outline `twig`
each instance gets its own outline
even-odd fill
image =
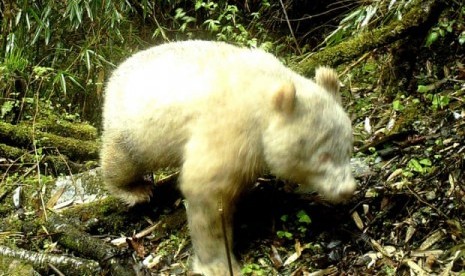
[[[53,265],[54,264],[49,263],[48,266],[56,273],[60,276],[64,276],[66,275],[62,273],[58,268]]]
[[[231,260],[229,245],[229,242],[227,236],[225,222],[223,207],[223,203],[222,200],[220,200],[219,205],[220,205],[218,210],[220,214],[221,220],[222,229],[224,240],[226,253],[228,264],[228,265],[230,276],[234,276]]]
[[[437,212],[437,214],[441,216],[445,219],[449,219],[449,217],[444,213],[433,205],[429,203],[422,199],[420,195],[418,195],[418,193],[410,188],[409,185],[406,185],[406,187],[411,193],[412,194],[416,197],[419,202],[426,205],[432,209]]]
[[[157,27],[160,31],[160,33],[165,41],[169,42],[170,40],[167,36],[164,30],[163,29],[163,28],[159,23],[156,17],[156,12],[155,14],[156,8],[156,3],[154,6],[154,11],[153,9],[152,16],[154,21],[157,26]]]
[[[372,52],[368,52],[366,53],[356,61],[352,63],[348,66],[347,67],[343,72],[339,74],[339,78],[340,77],[344,75],[348,73],[347,72],[351,71],[353,67],[354,67],[361,62],[367,58]]]
[[[40,162],[38,153],[36,145],[35,132],[36,122],[36,118],[39,112],[38,107],[39,109],[39,97],[38,93],[35,93],[35,101],[36,103],[35,110],[33,118],[32,127],[32,142],[34,153],[35,160],[36,164],[37,174],[37,178],[38,184],[40,188],[39,194],[41,206],[42,208],[45,221],[47,221],[48,220],[47,209],[45,205],[43,194],[43,190],[41,178],[40,166]]]
[[[291,35],[292,36],[297,49],[300,55],[302,54],[301,50],[299,46],[296,38],[289,20],[286,9],[282,0],[280,0],[280,3],[282,7],[284,15],[286,19],[287,24],[290,31]]]
[[[133,238],[140,239],[150,234],[154,231],[160,226],[162,221],[160,221],[155,224],[152,225],[138,233]],[[112,240],[111,243],[116,246],[119,246],[127,244],[127,241],[128,237],[122,236],[124,237],[117,238]]]

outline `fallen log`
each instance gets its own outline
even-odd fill
[[[130,265],[124,264],[122,260],[119,257],[118,249],[101,240],[93,237],[83,231],[78,230],[78,227],[69,223],[69,222],[56,214],[51,216],[47,222],[47,231],[54,233],[55,240],[65,247],[79,253],[84,256],[97,260],[103,268],[108,269],[111,275],[119,275],[123,276],[128,275],[136,275],[135,271],[131,267]],[[74,275],[83,275],[86,273],[81,272]],[[87,274],[90,275],[97,275],[95,274]]]
[[[86,165],[81,164],[71,161],[67,156],[61,155],[53,155],[37,156],[30,151],[0,143],[0,157],[5,159],[0,163],[0,170],[6,171],[27,165],[36,164],[43,165],[41,167],[41,171],[47,170],[50,173],[54,175],[76,173],[86,169]]]
[[[433,18],[438,17],[442,10],[440,0],[431,0],[425,1],[417,0],[407,13],[403,15],[402,20],[395,20],[391,23],[377,29],[369,30],[336,45],[308,55],[297,64],[295,69],[307,76],[312,76],[316,67],[323,64],[334,67],[343,63],[353,60],[367,52],[390,44],[405,38],[410,35],[417,33],[420,28],[424,28],[428,22],[434,22]]]
[[[5,143],[5,144],[32,150],[34,142],[37,147],[57,149],[60,153],[65,155],[72,160],[80,161],[83,160],[94,160],[98,158],[99,147],[99,143],[95,141],[87,141],[76,138],[63,137],[49,133],[40,131],[30,126],[24,124],[14,125],[0,121],[0,143]],[[15,153],[19,153],[16,150]]]
[[[48,115],[48,117],[40,120],[36,121],[34,127],[38,130],[49,133],[57,135],[63,137],[71,137],[76,138],[80,140],[86,140],[93,141],[98,138],[98,133],[97,129],[89,124],[85,123],[79,123],[71,122],[61,119],[57,116],[53,115]],[[24,125],[32,128],[32,123],[29,121],[23,121],[18,125]]]
[[[12,248],[0,245],[0,260],[5,257],[23,261],[32,265],[36,271],[50,271],[55,269],[59,271],[66,272],[66,275],[100,275],[102,271],[97,262],[76,257],[69,257],[69,256],[35,252],[16,248]]]

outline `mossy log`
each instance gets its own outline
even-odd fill
[[[369,30],[332,47],[326,48],[319,52],[310,54],[296,65],[295,69],[307,76],[312,76],[316,67],[320,65],[336,66],[348,61],[354,60],[356,58],[371,50],[385,46],[418,32],[422,28],[429,28],[428,22],[434,22],[433,18],[439,16],[442,10],[440,0],[429,0],[427,1],[417,0],[407,13],[403,15],[402,20],[393,20],[392,23],[377,29]]]
[[[0,143],[0,157],[5,158],[12,161],[9,165],[8,162],[4,167],[13,167],[22,166],[25,164],[33,164],[37,163],[45,165],[53,175],[74,173],[79,172],[87,168],[87,166],[82,164],[77,163],[70,160],[65,156],[61,155],[61,156],[54,155],[38,156],[39,158],[27,150],[15,147]]]
[[[138,228],[136,223],[141,223],[141,217],[145,216],[153,218],[159,217],[163,222],[164,227],[160,231],[160,233],[152,233],[156,236],[164,236],[172,230],[177,229],[186,223],[186,215],[183,208],[177,207],[172,213],[168,215],[164,212],[160,214],[160,210],[172,209],[176,202],[182,197],[180,191],[176,188],[177,174],[173,174],[156,182],[154,186],[153,197],[149,203],[144,204],[140,204],[130,208],[119,200],[111,196],[88,204],[81,204],[64,209],[60,213],[65,217],[73,221],[79,221],[87,226],[87,231],[91,232],[95,229],[105,229],[105,232],[115,233],[128,232],[132,232],[134,227]],[[98,221],[91,222],[97,217]],[[126,228],[131,226],[131,230]],[[139,228],[144,227],[142,224]]]
[[[98,158],[99,147],[99,143],[95,141],[89,141],[81,140],[79,136],[74,138],[58,136],[58,135],[40,131],[36,128],[24,124],[14,125],[0,121],[0,142],[12,146],[24,148],[32,151],[32,146],[35,141],[37,148],[45,148],[56,149],[59,153],[64,155],[75,161],[86,160],[94,160]],[[16,149],[13,153],[20,154]]]
[[[64,120],[59,118],[55,116],[49,115],[48,117],[40,120],[36,121],[35,128],[40,131],[49,133],[57,135],[63,137],[73,137],[82,140],[95,141],[98,137],[98,132],[96,128],[89,124],[85,123],[75,123]],[[20,125],[26,125],[32,128],[32,124],[27,121],[25,122],[21,122]]]
[[[108,270],[110,275],[137,275],[136,268],[140,269],[142,265],[134,263],[130,256],[125,256],[115,247],[108,243],[93,237],[86,232],[92,227],[86,222],[94,218],[98,218],[99,222],[99,228],[104,227],[110,232],[118,231],[131,225],[134,227],[133,221],[140,221],[140,216],[141,210],[137,208],[128,209],[124,204],[113,198],[109,198],[99,201],[70,208],[59,214],[52,214],[46,223],[47,231],[52,233],[55,240],[61,245],[84,257],[98,261],[101,268]],[[184,208],[177,207],[172,213],[159,217],[159,223],[160,227],[151,232],[152,239],[163,238],[173,231],[178,229],[186,224],[186,217]],[[78,227],[71,222],[77,221],[81,227]],[[129,232],[133,232],[137,227],[133,229],[125,229]]]
[[[111,275],[136,275],[135,271],[130,267],[132,266],[123,263],[118,256],[119,252],[116,248],[101,240],[93,237],[81,230],[75,225],[70,224],[67,220],[63,219],[60,215],[55,214],[49,218],[46,225],[48,230],[53,233],[56,240],[65,247],[77,252],[84,256],[97,260],[103,268],[107,268]]]

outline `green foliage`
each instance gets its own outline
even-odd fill
[[[413,158],[408,162],[407,167],[410,171],[416,172],[421,174],[425,174],[431,172],[432,167],[432,163],[430,159],[426,158],[425,158],[418,160],[415,158]]]
[[[448,35],[452,35],[460,45],[465,44],[465,8],[462,4],[460,7],[454,14],[449,14],[441,17],[439,21],[429,32],[425,40],[425,46],[430,47],[441,39]]]
[[[446,95],[436,95],[428,94],[427,97],[431,102],[432,104],[432,109],[435,110],[442,109],[446,108],[449,104],[450,100],[450,97]]]
[[[278,231],[277,232],[277,236],[282,239],[282,238],[286,238],[287,239],[292,240],[293,236],[293,234],[287,231],[280,230]]]
[[[434,84],[432,85],[418,85],[417,90],[418,93],[424,94],[424,98],[431,103],[431,108],[434,112],[435,111],[440,109],[441,110],[445,108],[449,105],[451,99],[448,95],[444,95],[440,93],[436,94],[432,92],[436,88]]]
[[[346,15],[340,22],[338,28],[325,38],[325,42],[326,46],[331,46],[337,44],[355,34],[363,30],[381,26],[392,20],[401,20],[403,14],[409,9],[410,0],[395,0],[391,1],[385,0],[379,1],[366,1]]]
[[[249,264],[245,264],[241,270],[242,274],[247,275],[265,275],[265,274],[264,270],[260,267],[260,265],[253,263]]]
[[[396,275],[396,268],[391,266],[387,264],[386,264],[382,267],[382,271],[386,274],[385,275],[389,276],[393,275],[392,276]]]
[[[109,60],[119,60],[132,47],[137,47],[141,45],[136,37],[134,23],[128,20],[135,12],[135,8],[125,0],[101,1],[76,0],[68,1],[46,1],[42,2],[21,0],[13,2],[4,2],[6,12],[0,26],[0,60],[1,79],[0,92],[3,99],[9,100],[13,99],[20,100],[24,97],[31,97],[37,93],[42,98],[52,98],[56,101],[63,103],[79,103],[73,105],[78,112],[80,106],[87,106],[89,110],[95,110],[99,103],[98,99],[101,93],[103,80],[113,66]],[[26,91],[18,90],[17,85],[18,80],[22,80],[26,85]]]
[[[401,111],[405,109],[405,107],[400,100],[396,99],[398,100],[394,100],[392,104],[393,105],[393,109],[396,111]]]
[[[292,224],[289,229],[296,230],[297,230],[300,235],[304,235],[305,234],[307,230],[307,226],[311,223],[311,219],[308,215],[304,210],[300,210],[296,213],[295,218],[297,220],[291,221],[289,221],[289,216],[287,215],[282,215],[280,218],[281,221],[287,224]],[[292,240],[295,236],[291,231],[285,230],[280,230],[276,232],[276,233],[279,238],[284,239]]]
[[[248,12],[239,9],[239,3],[229,3],[222,1],[200,0],[189,2],[176,0],[168,1],[149,1],[103,0],[37,1],[20,0],[3,2],[5,12],[0,24],[0,105],[4,116],[11,111],[13,106],[24,97],[31,97],[37,94],[42,99],[52,99],[63,104],[71,104],[76,111],[91,119],[99,112],[104,83],[116,64],[136,50],[165,41],[182,40],[190,38],[228,41],[241,45],[259,47],[269,50],[278,49],[276,40],[269,36],[268,27],[264,25],[273,7],[268,0],[261,0],[257,10]],[[19,80],[25,83],[26,91],[19,90],[17,84]]]
[[[241,17],[238,9],[235,5],[227,4],[221,6],[218,4],[210,1],[204,2],[200,0],[196,4],[196,9],[205,9],[206,12],[211,15],[211,18],[206,20],[203,24],[205,25],[207,30],[214,34],[218,40],[229,41],[234,41],[241,45],[252,46],[257,47],[257,40],[246,28],[241,22],[237,20]]]
[[[262,14],[270,10],[271,6],[267,0],[261,0],[261,10],[249,14],[239,10],[237,5],[221,1],[201,0],[196,0],[193,9],[189,10],[180,8],[176,9],[174,19],[176,28],[178,28],[179,33],[183,33],[190,37],[196,37],[199,33],[202,37],[204,32],[217,40],[233,42],[239,45],[254,47],[261,47],[269,50],[273,46],[272,40],[269,36],[266,28],[263,23]],[[157,32],[153,35],[161,35],[161,32]]]
[[[451,20],[445,19],[441,21],[440,21],[436,26],[432,28],[426,39],[425,44],[426,47],[429,47],[434,43],[441,37],[443,37],[448,33],[452,33],[453,31],[453,26],[455,22],[455,20]]]
[[[306,213],[304,210],[300,210],[297,214],[297,216],[299,223],[305,224],[309,224],[311,223],[311,219],[310,218]]]

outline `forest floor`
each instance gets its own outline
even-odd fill
[[[335,206],[327,204],[316,195],[298,195],[287,192],[289,185],[270,176],[260,178],[252,190],[239,204],[235,225],[235,252],[244,266],[244,273],[250,275],[465,275],[465,184],[464,180],[465,130],[465,54],[460,46],[438,45],[434,49],[422,47],[410,63],[396,61],[392,53],[372,52],[351,64],[337,68],[342,75],[344,104],[353,121],[355,140],[354,169],[359,188],[354,197],[345,204]],[[111,202],[111,208],[72,220],[93,237],[108,243],[124,236],[120,243],[120,258],[126,258],[140,268],[139,275],[182,275],[188,273],[192,252],[181,196],[169,185],[161,185],[156,191],[152,203],[125,211],[123,204]],[[83,253],[71,251],[55,241],[55,237],[46,226],[33,230],[22,222],[43,214],[40,200],[29,200],[23,211],[13,208],[14,189],[1,189],[0,196],[2,222],[0,226],[0,244],[51,254],[87,257]],[[68,214],[94,209],[83,203],[78,211],[69,207]],[[41,271],[41,275],[58,275],[57,271],[49,268]],[[18,172],[4,173],[4,178],[17,178]],[[110,209],[119,211],[117,220],[108,213]],[[135,236],[143,230],[152,226],[151,231]],[[172,178],[168,178],[168,184],[176,181]],[[26,189],[30,183],[24,182]]]

